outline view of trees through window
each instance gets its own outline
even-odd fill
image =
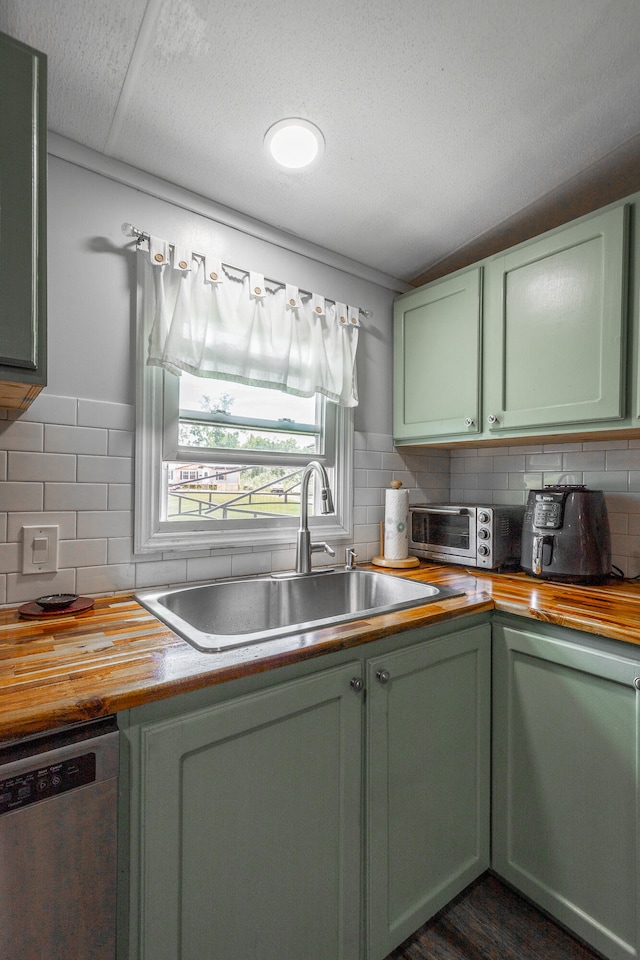
[[[233,383],[210,382],[183,374],[180,385],[179,447],[191,449],[190,460],[166,462],[166,520],[214,519],[219,521],[270,517],[297,516],[300,510],[300,483],[303,466],[292,462],[292,455],[301,455],[311,460],[321,448],[319,406],[314,398],[298,398],[275,391]],[[247,451],[256,451],[256,463],[248,462]],[[225,387],[217,393],[210,389],[212,384]],[[196,454],[199,449],[207,454],[199,461]],[[234,458],[235,450],[242,455]]]

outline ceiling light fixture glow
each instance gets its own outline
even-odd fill
[[[297,169],[308,166],[322,155],[324,147],[324,139],[320,130],[312,123],[303,119],[293,118],[279,121],[269,128],[265,136],[265,146],[270,154],[277,163],[290,169]]]

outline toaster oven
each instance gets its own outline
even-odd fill
[[[410,552],[418,557],[469,566],[490,569],[519,566],[520,560],[524,505],[518,506],[473,504],[418,504],[410,506]]]

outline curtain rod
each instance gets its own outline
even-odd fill
[[[122,232],[125,236],[135,238],[138,246],[141,242],[150,241],[150,234],[135,227],[130,222],[124,222],[121,227]],[[359,313],[368,320],[374,316],[372,311],[358,306]],[[231,269],[236,270],[242,273],[249,273],[250,271],[245,268],[239,267],[223,261],[224,265]],[[280,281],[276,281],[270,278],[271,282],[275,283],[279,286],[286,286]],[[311,291],[300,291],[304,293],[311,294]],[[204,256],[201,254],[195,254],[198,256]],[[331,298],[326,299],[331,300]]]

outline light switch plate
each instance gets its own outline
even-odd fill
[[[50,526],[22,526],[23,541],[22,574],[34,574],[48,572],[54,572],[58,570],[58,551],[59,529],[58,525]]]

